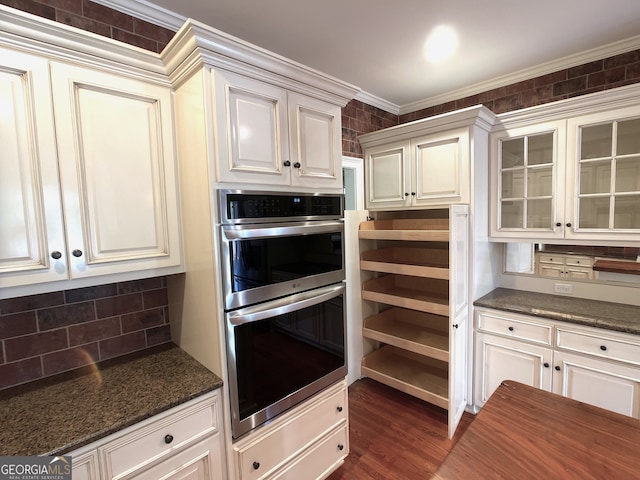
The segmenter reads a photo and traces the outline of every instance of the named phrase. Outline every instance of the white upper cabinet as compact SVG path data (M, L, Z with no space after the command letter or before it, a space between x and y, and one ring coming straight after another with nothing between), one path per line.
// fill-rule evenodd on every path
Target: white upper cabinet
M161 55L175 89L179 154L184 159L183 172L193 167L194 157L205 160L211 188L288 191L342 192L342 143L341 110L358 92L357 88L210 27L188 20L163 51Z
M495 239L552 239L557 242L578 243L582 241L623 244L637 244L640 231L640 148L640 123L638 86L631 86L516 112L500 115L498 124L491 135L491 170L490 235Z
M9 42L5 36L12 32L0 32L0 218L0 284L2 298L183 271L171 89L167 77L152 70L163 68L157 56L68 27L12 11L2 13L11 17L10 25L18 31ZM51 44L45 56L37 43L42 35L51 41L52 30L58 44ZM104 51L104 59L92 55ZM87 279L101 276L92 283Z
M365 172L366 207L371 210L380 210L400 208L420 208L441 205L470 203L472 164L476 154L487 154L473 149L473 141L477 136L485 138L477 140L479 145L486 145L486 137L494 116L485 107L477 106L362 135L359 139L364 148Z
M220 182L243 183L339 189L342 185L341 166L341 112L338 106L286 90L276 86L229 72L215 71L213 75L215 87L216 104L226 106L215 111L219 128L218 167L218 178Z
M55 134L49 84L48 62L42 58L0 47L0 213L0 286L4 287L31 282L43 282L67 278L67 254L58 176Z

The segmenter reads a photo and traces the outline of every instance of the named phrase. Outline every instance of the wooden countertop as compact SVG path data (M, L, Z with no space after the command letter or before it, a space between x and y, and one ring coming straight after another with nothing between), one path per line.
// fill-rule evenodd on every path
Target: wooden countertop
M555 479L606 480L640 478L640 456L637 449L640 444L640 420L618 414L512 381L505 381L498 387L449 454L433 479L448 480L471 479L519 479Z

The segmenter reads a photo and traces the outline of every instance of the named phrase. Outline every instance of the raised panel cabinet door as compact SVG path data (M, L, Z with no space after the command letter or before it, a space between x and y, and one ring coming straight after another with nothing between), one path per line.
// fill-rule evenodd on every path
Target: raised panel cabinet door
M640 368L622 365L618 363L595 359L556 351L554 357L554 370L553 391L558 394L625 415L640 419Z
M476 373L478 381L477 403L483 405L503 380L512 380L551 392L552 381L551 368L553 353L552 348L545 348L505 338L479 333L476 338Z
M8 49L0 48L0 287L8 287L49 281L66 279L68 274L61 199L57 165L55 135L49 83L48 63L45 59Z
M289 185L291 167L294 163L289 156L289 145L287 125L287 97L284 89L228 72L214 71L216 118L218 132L218 180L222 182L233 182L276 185Z
M412 146L415 165L413 169L412 185L414 185L412 192L412 204L417 205L440 203L464 203L468 201L468 178L469 166L467 165L469 157L468 134L465 129L458 132L449 132L445 135L431 135L427 137L412 140Z
M72 278L175 266L181 264L181 253L171 96L170 89L163 86L74 66L53 63L51 67L55 117L70 266Z
M410 194L409 190L410 168L409 162L410 146L409 141L373 147L366 150L365 157L366 208L373 210L394 207L408 206Z
M341 126L341 108L335 105L295 93L289 92L288 96L289 114L289 136L291 152L291 184L297 186L342 189Z

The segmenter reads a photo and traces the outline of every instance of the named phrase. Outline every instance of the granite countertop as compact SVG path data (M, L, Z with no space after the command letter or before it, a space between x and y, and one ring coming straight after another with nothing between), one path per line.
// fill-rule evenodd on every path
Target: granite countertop
M0 455L6 456L47 455L67 454L71 451L222 386L222 380L174 344L166 344L85 368L0 391Z
M600 301L556 295L501 288L497 288L474 302L475 306L535 316L544 318L640 335L640 306Z

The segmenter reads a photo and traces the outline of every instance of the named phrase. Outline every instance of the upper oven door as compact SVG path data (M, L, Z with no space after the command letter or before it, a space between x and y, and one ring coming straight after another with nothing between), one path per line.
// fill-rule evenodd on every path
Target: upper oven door
M344 223L340 220L269 224L239 225L221 225L221 248L225 303L225 309L229 310L342 281L345 277L344 264Z

